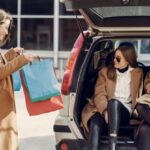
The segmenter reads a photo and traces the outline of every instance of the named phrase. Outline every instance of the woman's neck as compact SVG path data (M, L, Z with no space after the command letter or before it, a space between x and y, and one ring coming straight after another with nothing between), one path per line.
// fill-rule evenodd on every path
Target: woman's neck
M126 67L122 68L118 69L120 68L116 69L121 73L123 73L127 71L129 67L128 64Z

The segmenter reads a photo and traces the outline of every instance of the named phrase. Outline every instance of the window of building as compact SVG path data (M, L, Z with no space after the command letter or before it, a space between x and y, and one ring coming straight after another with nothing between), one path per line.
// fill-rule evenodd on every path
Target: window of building
M17 14L17 0L1 0L0 3L0 8L6 10L6 11L11 13L12 14Z
M21 3L22 4L21 7L21 14L40 15L53 15L54 11L54 1L52 0L22 0Z
M21 46L28 50L53 50L53 19L22 19L21 22Z
M75 41L80 33L80 30L77 23L76 19L60 19L59 30L59 49L62 51L70 51L72 48ZM80 22L83 29L84 30L86 29L86 25L83 19L79 19Z
M53 59L54 65L57 69L58 74L58 78L61 79L63 74L66 62L69 56L71 50L76 39L80 33L79 27L77 26L76 17L73 12L66 11L64 4L60 3L59 0L1 0L0 4L0 8L2 8L9 12L13 15L15 26L13 37L10 43L9 43L3 48L17 47L15 46L24 47L25 51L29 51L38 55L42 57L49 57ZM81 23L83 30L87 29L86 23L78 11L74 12L77 14Z

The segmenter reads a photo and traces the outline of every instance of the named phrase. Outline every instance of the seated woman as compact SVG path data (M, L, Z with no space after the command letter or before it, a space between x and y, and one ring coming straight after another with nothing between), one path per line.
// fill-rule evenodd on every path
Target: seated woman
M116 144L119 127L122 124L128 124L129 120L134 108L137 96L139 94L139 90L142 82L142 69L138 68L137 59L136 53L133 45L128 42L124 42L115 50L114 59L110 66L106 68L106 66L99 71L99 75L97 80L93 97L87 103L82 112L82 123L83 127L88 135L89 146L89 150L100 150L100 143L99 145L101 135L108 123L109 139L109 150L116 150Z
M136 106L136 109L138 113L143 120L140 125L138 131L136 139L137 150L150 150L150 71L149 71L146 76L144 83L144 86L146 93L137 100L138 102Z

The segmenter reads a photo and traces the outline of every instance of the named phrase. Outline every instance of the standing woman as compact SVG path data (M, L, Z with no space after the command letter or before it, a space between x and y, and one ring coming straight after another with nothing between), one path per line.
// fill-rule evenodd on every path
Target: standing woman
M143 76L142 71L138 66L136 53L133 45L128 42L123 42L115 51L113 64L107 68L103 68L100 70L98 78L96 83L95 90L94 94L91 100L87 103L82 112L82 124L85 130L88 135L89 145L89 150L100 150L100 137L102 133L108 125L109 139L109 150L116 150L116 145L118 133L119 128L121 124L128 124L130 118L135 106L136 99L139 93L139 91L142 81Z
M4 54L2 50L0 50L0 150L17 150L19 149L18 144L18 133L16 123L16 111L14 97L14 92L13 87L12 78L11 74L19 69L24 65L34 60L35 56L34 56L30 54L22 54L22 48L16 47L18 48L12 48L7 52ZM5 10L0 9L0 47L4 46L10 39L11 29L13 24L11 15L4 11Z

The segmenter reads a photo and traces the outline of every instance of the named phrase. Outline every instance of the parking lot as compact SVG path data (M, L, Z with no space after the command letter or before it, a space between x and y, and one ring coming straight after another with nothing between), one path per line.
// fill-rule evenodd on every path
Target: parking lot
M15 95L16 99L17 117L18 128L19 134L19 138L20 150L55 150L55 140L53 130L53 126L55 118L58 113L58 111L53 112L35 116L29 116L26 108L24 96L22 90L20 92L16 92Z

